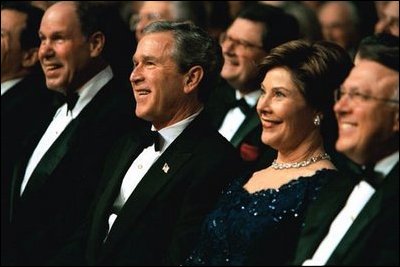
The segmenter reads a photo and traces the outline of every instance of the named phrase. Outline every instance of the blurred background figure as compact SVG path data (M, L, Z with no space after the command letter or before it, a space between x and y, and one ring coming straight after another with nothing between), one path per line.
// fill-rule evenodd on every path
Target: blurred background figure
M383 18L384 14L384 9L388 2L391 2L389 1L374 1L374 4L377 15L378 20L382 18Z
M297 20L299 24L300 38L313 42L318 41L322 39L322 33L321 26L318 19L316 12L310 8L306 5L299 2L291 1L284 1L284 3L281 7L288 13L294 16Z
M219 40L220 35L226 30L233 20L229 12L229 6L228 1L204 1L207 13L207 31L214 39Z
M258 65L271 49L281 44L298 38L299 34L297 21L294 17L285 13L282 9L264 4L253 4L242 11L224 33L219 37L225 62L221 72L221 82L214 91L206 105L206 110L212 119L214 125L224 137L232 143L239 151L250 172L269 164L275 156L275 151L261 142L261 126L255 107L260 94L260 83L257 79Z
M349 1L330 1L325 3L319 8L318 17L322 28L322 32L324 40L335 42L345 49L353 59L354 58L356 49L360 38L360 19L358 11L355 5Z
M9 3L2 4L1 12L2 16L1 23L2 23L1 54L1 119L2 158L2 177L8 168L3 168L7 163L4 161L11 162L14 158L14 154L20 151L21 142L29 129L41 123L46 116L53 111L52 98L54 94L46 88L44 76L40 68L38 57L38 48L40 44L40 40L37 34L39 27L43 11L26 3Z
M39 8L43 10L44 11L56 1L28 1L26 2L30 2L32 6L38 7Z
M299 25L299 38L304 39L310 41L318 41L322 39L322 35L321 26L318 19L316 11L308 6L301 1L259 1L260 3L265 4L276 6L282 8L286 13L290 14L295 17Z
M122 12L122 4L117 2L107 1L99 1L98 5L103 5L107 11L103 15L102 19L106 22L104 26L104 30L107 35L107 42L105 45L103 54L105 58L110 65L116 78L120 81L123 82L125 87L130 88L129 78L131 69L132 69L133 65L131 56L136 47L136 42L129 27L129 23L123 19Z
M374 1L377 2L384 2L382 3L376 4L377 8L377 11L379 19L375 26L375 32L378 33L385 32L391 34L395 36L399 36L399 1Z
M302 4L308 7L313 10L315 11L313 12L317 12L320 7L323 3L323 1L300 1Z
M2 264L5 251L10 248L3 244L5 239L9 233L8 228L9 217L8 213L12 171L16 161L24 147L24 142L32 130L39 128L50 121L56 108L53 101L56 93L47 89L43 73L40 67L38 57L38 50L40 43L38 32L43 11L26 3L19 2L2 3L1 10L1 224Z
M229 9L229 13L232 20L236 19L236 18L238 14L249 6L254 4L258 2L256 1L227 1L228 3Z
M130 22L131 24L131 29L135 31L136 40L139 42L143 35L143 29L152 22L162 20L180 22L189 21L206 30L207 24L207 20L206 9L203 1L143 1L138 13L133 15Z

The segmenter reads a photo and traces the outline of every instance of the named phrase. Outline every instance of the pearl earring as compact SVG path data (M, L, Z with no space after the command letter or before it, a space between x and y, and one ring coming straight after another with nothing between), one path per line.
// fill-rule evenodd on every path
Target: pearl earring
M318 115L316 115L313 122L315 126L319 126L321 122L320 116Z

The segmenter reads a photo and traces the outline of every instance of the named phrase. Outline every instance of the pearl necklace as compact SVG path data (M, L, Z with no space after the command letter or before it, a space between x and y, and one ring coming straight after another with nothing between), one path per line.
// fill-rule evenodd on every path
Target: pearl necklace
M298 168L307 166L313 163L317 162L321 160L326 160L324 159L330 160L331 158L327 153L323 153L312 157L306 160L298 162L288 163L277 163L275 158L271 166L271 167L277 170L287 169L292 168Z

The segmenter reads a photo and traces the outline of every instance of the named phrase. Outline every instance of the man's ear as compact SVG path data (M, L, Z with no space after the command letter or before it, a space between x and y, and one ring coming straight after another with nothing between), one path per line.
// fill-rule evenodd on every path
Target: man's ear
M203 78L204 72L201 66L194 66L185 74L184 87L184 91L185 93L189 93L196 89Z
M91 57L97 57L100 55L104 48L105 42L105 37L103 33L99 31L92 34L89 39L90 43L90 53Z
M22 61L22 66L25 68L30 68L34 66L38 61L38 48L31 48L23 52Z

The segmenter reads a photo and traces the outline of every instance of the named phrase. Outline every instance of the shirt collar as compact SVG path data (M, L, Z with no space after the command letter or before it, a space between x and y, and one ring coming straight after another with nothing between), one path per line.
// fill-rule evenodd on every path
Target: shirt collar
M162 139L161 142L161 152L165 151L170 144L181 134L184 130L200 113L203 109L202 107L199 111L184 119L174 124L164 128L158 131L159 134ZM150 130L156 131L156 129L153 125Z
M84 107L89 103L100 90L106 84L113 78L113 73L111 68L112 67L108 66L102 70L81 87L77 92L79 94L79 98L75 106L72 111L73 118L76 118Z
M22 77L23 78L18 78L6 81L1 83L1 96L3 96L8 90L14 86L24 78Z
M244 95L241 94L239 90L235 90L236 99L239 100L243 97L248 105L251 107L253 107L256 105L259 98L261 94L261 92L260 90L256 90L252 92L248 93Z
M377 162L377 163L374 168L374 171L379 173L383 175L383 177L386 177L396 164L398 163L399 159L399 151L397 151L392 154Z

